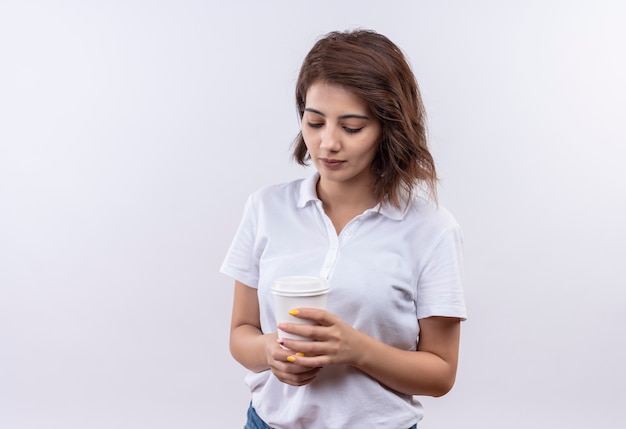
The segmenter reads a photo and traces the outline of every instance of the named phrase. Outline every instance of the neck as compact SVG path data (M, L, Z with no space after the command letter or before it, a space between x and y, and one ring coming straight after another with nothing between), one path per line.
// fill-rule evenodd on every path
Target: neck
M352 184L323 181L320 177L316 187L318 197L323 203L326 208L364 210L374 207L379 202L374 198L373 187L373 183L361 181Z

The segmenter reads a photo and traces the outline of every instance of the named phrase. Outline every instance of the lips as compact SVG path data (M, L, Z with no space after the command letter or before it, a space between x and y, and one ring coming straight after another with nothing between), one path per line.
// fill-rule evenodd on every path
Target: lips
M331 169L335 169L340 167L346 162L342 160L323 158L319 158L320 162L327 168Z

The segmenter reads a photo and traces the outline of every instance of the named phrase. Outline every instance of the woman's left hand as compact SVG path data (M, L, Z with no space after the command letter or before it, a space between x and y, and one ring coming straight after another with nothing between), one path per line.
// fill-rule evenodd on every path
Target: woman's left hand
M454 383L457 368L460 331L460 322L459 318L434 317L419 319L420 339L416 350L402 350L379 341L343 322L339 317L325 310L306 308L298 308L298 314L289 313L296 317L311 320L319 324L314 326L295 323L279 323L278 329L312 339L314 341L303 341L283 339L281 344L294 352L285 359L302 367L316 368L339 363L350 365L362 371L390 388L409 395L418 395L441 396L448 392Z
M297 308L297 314L290 313L296 317L311 320L319 324L314 326L295 323L281 323L277 326L280 330L312 339L314 341L302 341L284 338L281 343L290 350L294 350L294 354L288 358L290 362L309 367L321 367L339 363L354 365L360 356L360 339L363 334L344 322L337 316L325 310L310 308ZM305 356L296 355L297 351Z

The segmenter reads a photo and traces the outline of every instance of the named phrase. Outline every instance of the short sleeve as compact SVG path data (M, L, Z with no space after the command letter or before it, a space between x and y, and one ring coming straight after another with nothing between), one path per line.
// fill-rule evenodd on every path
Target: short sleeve
M439 239L434 245L432 250L426 261L418 280L416 306L418 319L434 316L455 317L465 320L467 316L462 286L463 244L463 237L461 229L458 225L454 225L443 232Z
M255 245L258 226L256 212L254 205L252 196L250 196L245 205L242 219L220 269L220 272L250 287L257 288L259 280L259 267L258 258L255 258Z

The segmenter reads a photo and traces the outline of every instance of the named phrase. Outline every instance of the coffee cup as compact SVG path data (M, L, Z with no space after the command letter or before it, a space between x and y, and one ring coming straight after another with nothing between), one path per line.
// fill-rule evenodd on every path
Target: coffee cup
M327 280L323 277L309 276L287 276L278 278L274 282L271 289L274 296L275 310L276 319L278 323L295 323L313 325L316 323L310 320L298 318L290 315L289 311L296 308L316 308L325 309L329 287ZM308 341L311 339L285 332L278 329L278 338L285 338Z

